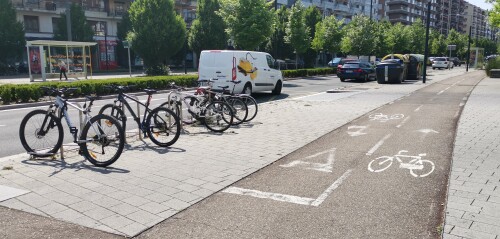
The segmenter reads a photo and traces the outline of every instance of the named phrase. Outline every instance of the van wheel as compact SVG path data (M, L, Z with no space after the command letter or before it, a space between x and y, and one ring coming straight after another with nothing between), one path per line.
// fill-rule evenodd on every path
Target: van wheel
M249 83L247 84L246 84L244 88L242 93L245 94L251 95L252 93L252 87L250 83Z
M282 81L278 81L275 86L274 90L272 92L273 95L280 95L282 90Z

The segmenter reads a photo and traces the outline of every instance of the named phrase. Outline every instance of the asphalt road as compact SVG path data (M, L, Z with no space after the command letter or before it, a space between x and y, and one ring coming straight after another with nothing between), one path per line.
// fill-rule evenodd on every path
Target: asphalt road
M139 238L357 238L439 238L443 217L443 213L454 138L459 115L470 91L481 80L481 71L448 79L421 89L406 97L375 110L299 149L269 166L165 221L139 236Z

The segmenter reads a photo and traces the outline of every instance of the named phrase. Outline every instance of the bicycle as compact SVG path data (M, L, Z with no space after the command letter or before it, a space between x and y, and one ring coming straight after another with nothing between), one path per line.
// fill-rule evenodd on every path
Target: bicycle
M89 100L88 107L86 101L81 108L63 98L65 96L77 90L76 88L65 88L59 89L47 87L41 87L44 91L50 95L56 94L55 102L49 106L48 110L37 109L28 113L21 122L19 134L22 145L29 154L36 157L49 157L55 155L62 145L64 136L64 133L61 121L64 118L73 137L73 142L79 145L79 154L84 156L84 158L94 165L100 167L105 167L110 165L118 159L123 151L125 139L123 129L118 120L110 116L101 114L94 116L90 115L92 105L96 97L86 96L86 100ZM85 115L84 121L85 123L78 138L78 129L73 125L70 117L67 112L68 106L76 109Z
M417 156L405 155L402 153L407 153L407 150L400 150L396 155L392 156L382 156L375 159L371 161L368 165L368 170L372 172L381 172L389 168L392 164L395 158L400 164L399 168L409 169L411 175L415 177L425 177L434 171L435 167L434 162L427 160L423 160L422 157L427 155L424 153ZM408 158L411 160L407 163L403 162L402 158ZM430 168L425 166L429 164ZM426 167L428 172L424 171ZM413 171L416 170L416 172Z
M236 97L240 98L247 105L247 109L248 113L246 118L243 122L248 122L252 120L256 117L258 110L258 105L256 100L249 94L235 94L234 91L236 85L242 82L240 81L226 81L233 83L233 88L231 92L229 94Z
M98 113L102 114L106 112L110 115L120 120L123 126L123 129L126 130L126 123L127 117L122 109L124 105L132 116L138 127L143 134L145 139L147 136L152 142L161 147L167 147L172 145L179 139L181 128L179 118L172 110L164 107L159 107L152 109L149 108L152 96L157 90L147 89L143 89L148 95L146 103L142 103L123 92L132 86L119 86L114 85L105 87L114 90L118 92L117 98L113 104L107 104L102 107ZM128 99L135 102L146 108L141 122L140 116L136 115L127 100Z
M203 96L210 102L215 100L219 101L223 101L231 106L234 114L234 119L232 125L238 125L244 122L248 115L248 108L246 103L245 103L240 96L224 95L224 94L230 86L219 86L221 89L221 91L213 91L211 83L213 83L213 80L208 80L208 87L199 86L196 90L195 94ZM206 81L198 81L201 83Z
M167 102L163 103L160 107L166 107L172 110L180 117L182 122L189 125L197 122L201 123L210 130L214 132L223 132L229 128L233 123L234 120L232 107L228 103L221 101L214 101L210 102L204 95L196 94L186 94L182 92L184 88L176 86L173 82L170 87L173 89L169 94ZM187 106L187 111L191 117L184 117L182 113L183 112L183 105Z

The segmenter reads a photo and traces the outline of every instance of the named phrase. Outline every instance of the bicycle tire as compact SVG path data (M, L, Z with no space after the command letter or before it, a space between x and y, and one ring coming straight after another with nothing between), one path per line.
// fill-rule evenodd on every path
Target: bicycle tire
M248 112L247 118L243 121L246 122L248 122L254 119L256 116L258 112L258 105L256 100L252 97L248 95L242 95L238 97L240 97L243 99L247 106Z
M238 97L228 97L226 100L228 104L232 106L233 114L234 112L234 117L232 125L238 125L244 122L246 119L248 115L248 109L246 103Z
M425 177L432 173L434 171L435 167L434 163L432 161L428 160L421 160L418 162L422 165L422 169L410 169L410 174L415 177ZM429 168L425 166L426 164L426 163L430 164L430 170L426 168ZM417 173L413 171L415 170L419 170L419 172ZM428 172L424 171L424 169L428 170Z
M102 115L102 114L93 117L87 122L82 131L79 145L81 150L80 151L84 158L97 167L105 167L114 163L120 156L123 150L125 142L125 136L124 131L118 119L108 115ZM103 159L105 160L98 159L99 152L93 149L92 145L96 145L98 149L100 148L102 153L99 154L105 156L104 147L112 146L116 146L116 149L109 159ZM98 135L105 136L97 141ZM89 137L93 133L97 134ZM92 129L92 131L88 130ZM118 140L118 142L114 141Z
M163 147L167 147L173 145L178 139L180 135L181 127L179 118L175 112L167 108L163 107L157 107L151 111L146 120L146 125L148 126L147 131L148 136L152 142L159 146ZM159 140L162 135L168 137L173 130L174 132L174 137L165 141Z
M125 130L126 132L126 122L127 118L123 110L119 107L113 104L105 104L99 111L99 115L103 114L112 116L119 120L124 131ZM108 111L108 110L110 110L109 114Z
M381 172L389 168L392 164L394 160L392 157L386 156L382 156L372 160L368 165L368 170L371 172ZM377 162L378 163L373 166L371 165L375 162ZM382 164L386 164L386 166L381 166ZM387 165L386 162L389 162ZM378 162L379 161L381 162Z
M53 154L57 153L63 142L64 135L64 131L61 123L59 119L53 115L49 115L47 111L39 109L30 112L23 118L20 125L19 134L20 139L23 147L28 153L32 153L39 156L45 154ZM48 131L52 131L50 129L57 129L58 132L54 133L54 136L57 136L57 140L54 140L55 143L49 143L46 145L40 145L40 143L34 143L41 146L34 148L36 146L32 144L32 140L26 140L26 133L35 133L33 136L37 139L41 140L46 138L47 134L41 136L36 134L41 129L39 128L43 123L43 119L44 121L46 116L50 118L48 125L51 127ZM42 121L37 123L36 122L35 129L27 129L28 125L30 121L36 120L35 117L41 117Z
M232 111L232 107L228 104L222 101L214 101L209 103L205 109L204 116L204 123L206 127L210 130L214 132L223 132L229 128L232 125L234 113Z
M180 107L181 103L176 101L172 101L171 99L170 104L167 102L164 103L157 107L159 107L166 108L172 110L176 115L180 117Z

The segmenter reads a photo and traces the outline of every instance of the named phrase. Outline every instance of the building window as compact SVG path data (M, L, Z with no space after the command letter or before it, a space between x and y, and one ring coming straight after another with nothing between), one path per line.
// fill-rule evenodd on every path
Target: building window
M52 23L53 33L55 33L59 31L59 20L60 22L61 18L52 18Z
M104 36L106 32L107 22L99 21L88 21L88 24L91 26L95 36Z
M38 16L26 16L25 14L24 19L24 23L25 31L28 32L39 32L39 21Z

